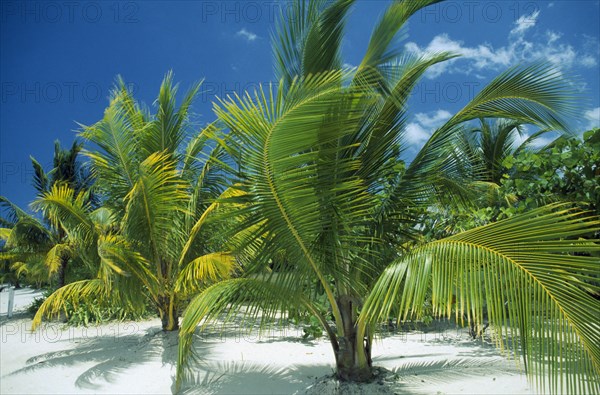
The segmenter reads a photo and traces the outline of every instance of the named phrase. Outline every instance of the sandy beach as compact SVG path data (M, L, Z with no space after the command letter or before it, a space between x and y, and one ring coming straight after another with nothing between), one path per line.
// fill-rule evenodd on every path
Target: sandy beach
M335 381L322 379L332 374L334 361L329 342L324 339L313 341L302 341L300 327L273 330L259 337L255 332L250 334L231 328L223 334L212 332L196 336L195 351L199 358L194 364L195 376L185 383L180 393L191 394L314 394L318 393L391 394L533 394L532 389L513 361L504 358L489 344L470 340L465 330L449 329L443 331L394 333L384 336L373 345L373 364L393 372L367 385L340 387ZM68 327L60 323L48 323L35 332L30 332L31 318L16 315L13 319L0 316L0 394L170 394L174 389L175 362L177 355L177 333L162 333L159 319L136 322L122 322L84 328ZM24 307L21 297L32 294L26 290L17 291L17 298ZM7 293L2 291L2 304Z

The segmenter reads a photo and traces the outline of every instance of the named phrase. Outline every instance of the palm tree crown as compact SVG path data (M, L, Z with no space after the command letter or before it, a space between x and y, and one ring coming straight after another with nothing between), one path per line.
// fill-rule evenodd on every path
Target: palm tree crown
M418 233L419 213L437 201L459 202L471 198L464 158L454 144L464 123L483 118L508 118L517 122L561 130L568 129L562 117L573 109L573 91L557 70L542 64L514 67L501 74L435 132L409 164L401 160L408 96L427 68L455 57L447 52L423 57L400 56L390 47L393 39L409 17L435 0L393 2L376 26L362 63L354 70L340 70L340 44L351 0L294 2L294 17L283 18L273 39L279 84L221 102L215 112L238 142L241 175L234 199L221 199L237 220L226 235L235 242L246 272L243 277L216 283L194 298L184 313L180 346L180 380L191 348L191 336L200 322L204 326L227 310L241 312L264 323L281 311L307 310L319 320L331 342L340 379L365 381L371 378L371 345L376 321L389 314L404 317L411 313L418 315L428 283L432 282L436 312L447 314L455 297L458 311L479 323L483 298L498 308L490 317L499 339L505 326L520 333L521 351L531 372L544 366L546 355L558 355L552 344L566 330L570 335L562 338L569 357L583 360L578 369L571 365L563 366L554 358L550 374L559 378L565 372L585 380L588 391L598 387L599 351L593 316L578 320L579 311L568 314L563 306L573 300L544 281L567 284L575 290L590 286L588 274L596 258L556 254L597 250L598 246L588 241L574 242L565 238L586 234L598 226L598 221L556 206L432 244L421 245ZM295 265L272 272L268 268L272 251L284 250ZM577 292L577 306L600 312L600 304L584 292ZM319 309L316 296L321 291L325 295L330 313ZM537 318L527 318L536 302L545 301ZM540 331L542 319L555 320L561 324ZM510 306L508 312L501 309L506 301Z
M214 140L219 137L217 128L211 124L185 143L193 128L189 115L190 107L201 84L195 84L185 96L181 105L177 107L175 98L178 88L169 72L163 81L157 100L157 113L152 115L136 102L121 80L118 85L102 120L82 130L81 136L100 148L86 153L91 160L98 188L104 199L102 212L93 211L73 189L53 189L36 201L35 205L62 224L80 240L80 254L87 256L99 268L97 279L82 282L59 290L42 305L34 321L37 326L43 316L57 312L62 303L78 292L95 296L117 294L127 303L140 303L140 297L147 297L161 316L164 330L177 330L179 310L189 295L212 281L228 276L234 268L234 259L226 252L216 252L206 237L198 237L207 212L215 208L213 201L220 193L227 179L228 168L223 159L227 152ZM98 226L93 217L101 219L106 226Z

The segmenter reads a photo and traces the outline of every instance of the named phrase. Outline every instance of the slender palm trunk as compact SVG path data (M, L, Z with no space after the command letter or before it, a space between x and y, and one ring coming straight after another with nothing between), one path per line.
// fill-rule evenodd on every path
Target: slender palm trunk
M345 381L365 382L370 380L373 376L371 354L371 338L368 336L362 336L357 326L355 308L352 300L348 297L343 297L338 299L338 304L342 316L343 324L343 336L338 336L338 348L335 353L336 361L336 372L338 379Z
M59 289L65 285L66 285L66 281L67 267L69 259L68 257L61 257L60 268L59 266L58 273L58 284L57 284Z
M67 266L69 263L69 257L61 253L60 262L60 266L58 269L58 288L64 287L67 283ZM66 236L65 230L61 227L59 227L58 232L58 239L62 243Z

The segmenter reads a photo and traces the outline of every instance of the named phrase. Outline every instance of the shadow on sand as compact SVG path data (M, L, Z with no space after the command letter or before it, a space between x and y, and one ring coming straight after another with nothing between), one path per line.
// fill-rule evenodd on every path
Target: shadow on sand
M6 376L13 376L27 373L32 371L59 366L91 366L77 376L74 385L79 388L97 390L102 387L103 382L114 383L121 376L126 376L128 369L152 360L160 360L163 365L175 366L177 354L177 332L163 332L159 328L153 327L144 331L125 335L89 335L84 337L74 336L60 341L65 343L65 349L45 353L29 358L26 366L11 372ZM96 328L91 327L83 329L79 328L78 331L88 331L93 332Z

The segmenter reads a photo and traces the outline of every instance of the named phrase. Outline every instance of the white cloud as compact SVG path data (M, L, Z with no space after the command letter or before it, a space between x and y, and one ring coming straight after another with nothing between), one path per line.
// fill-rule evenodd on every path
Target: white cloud
M406 141L410 144L419 146L423 144L430 137L430 133L417 123L410 123L406 125L405 132L405 137Z
M450 118L452 114L448 111L440 109L432 113L417 113L415 116L416 121L423 126L429 128L435 128L439 126L444 122Z
M535 10L532 14L528 15L524 15L517 19L514 23L515 27L510 31L510 35L521 36L528 30L533 27L534 27L540 14L540 10Z
M597 65L597 61L596 60L593 56L589 55L584 55L580 60L581 65L582 65L589 68L593 67Z
M461 55L462 56L429 68L425 76L433 80L444 73L457 73L469 75L475 72L476 76L485 70L498 71L514 64L539 60L544 60L564 69L568 69L574 66L579 66L589 68L597 66L600 53L600 46L597 38L585 35L579 51L563 40L563 33L547 30L544 35L538 35L534 37L545 37L541 40L532 40L526 37L537 22L541 12L538 10L529 15L523 16L514 22L514 26L507 38L507 45L495 48L490 43L485 43L474 46L466 46L463 41L454 40L446 33L435 36L427 46L422 47L411 41L404 46L406 50L420 56L447 51Z
M554 7L555 3L554 5L554 2L549 2L551 3L548 3L547 7L550 8Z
M429 139L433 131L451 117L452 114L445 110L439 109L436 111L425 113L418 113L414 115L415 121L408 124L405 129L405 137L408 143L412 145L419 146Z
M248 41L250 42L254 41L259 37L256 34L249 31L244 28L243 28L235 34L237 35L235 36L242 37Z
M511 55L509 51L503 50L495 51L489 44L483 44L476 47L468 47L464 46L462 41L453 40L445 33L437 36L424 48L420 48L417 44L410 42L405 45L407 51L412 52L421 56L427 54L437 53L447 51L461 55L460 59L459 57L446 62L440 63L429 68L426 75L429 78L435 78L447 71L459 60L466 59L472 62L472 67L478 70L492 68L496 65L508 66L511 61ZM471 73L470 67L467 74Z
M595 128L600 128L600 107L597 107L584 112L584 118L589 121L586 127L587 130Z
M548 30L546 33L546 34L548 38L548 44L552 44L553 43L561 38L563 34L558 32L553 32L555 31Z

